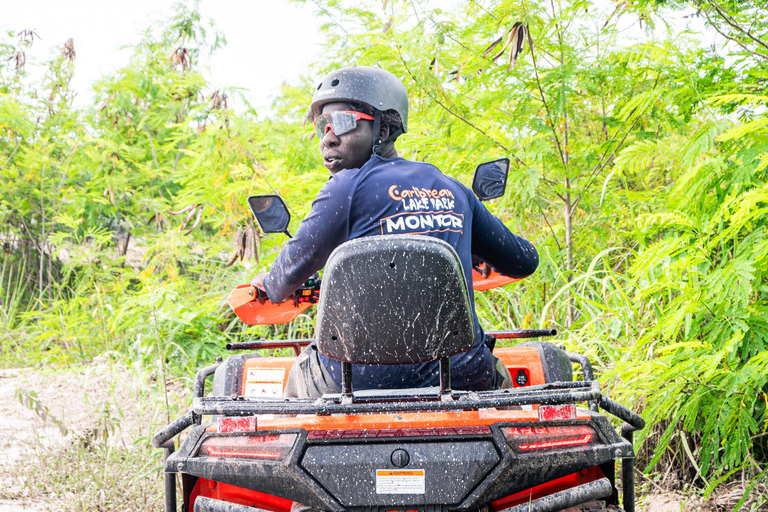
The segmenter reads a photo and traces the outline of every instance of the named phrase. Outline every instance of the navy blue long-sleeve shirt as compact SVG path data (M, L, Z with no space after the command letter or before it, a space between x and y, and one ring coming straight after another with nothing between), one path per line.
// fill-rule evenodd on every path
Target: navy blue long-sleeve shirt
M346 241L366 236L396 234L422 234L443 239L455 248L461 261L469 289L472 289L472 254L476 255L503 274L512 277L527 277L538 267L538 253L530 242L512 233L460 182L443 174L434 165L397 158L389 159L374 155L362 168L344 170L332 176L318 194L307 217L302 222L294 237L285 244L264 281L266 292L273 303L284 300L325 264L332 251ZM418 387L438 384L438 363L434 363L396 366L353 365L353 380L356 389ZM491 388L494 378L494 367L490 352L483 342L484 336L474 310L474 300L471 293L476 338L474 346L468 351L451 357L452 388L482 390ZM336 382L340 384L340 363L321 355L322 361Z

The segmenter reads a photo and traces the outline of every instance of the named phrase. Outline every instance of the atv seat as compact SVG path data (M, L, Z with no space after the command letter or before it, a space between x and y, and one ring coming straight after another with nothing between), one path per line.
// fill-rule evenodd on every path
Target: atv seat
M326 264L319 301L316 327L317 347L323 355L342 362L342 392L349 396L351 385L351 364L395 365L441 361L441 389L450 389L448 358L471 348L474 343L474 325L468 287L460 260L453 247L440 239L417 235L387 235L361 238L346 242L334 250Z

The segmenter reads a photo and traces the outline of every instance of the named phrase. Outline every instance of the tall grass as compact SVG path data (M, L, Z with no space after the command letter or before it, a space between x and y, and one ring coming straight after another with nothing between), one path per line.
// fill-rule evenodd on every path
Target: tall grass
M24 283L26 272L26 266L23 262L21 266L18 270L12 262L11 258L6 256L2 261L2 265L0 268L0 307L0 326L4 333L11 331L16 327L19 317L19 313L25 309L23 303L25 287Z

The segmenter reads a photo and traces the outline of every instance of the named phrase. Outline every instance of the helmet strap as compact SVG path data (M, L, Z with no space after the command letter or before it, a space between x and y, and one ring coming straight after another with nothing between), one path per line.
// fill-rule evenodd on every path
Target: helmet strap
M375 108L374 116L374 120L372 136L372 155L381 155L383 151L383 144L380 138L381 118L381 112Z
M388 138L382 141L379 137L380 136L381 120L381 111L376 109L374 115L372 154L375 155L382 155L384 145L395 141L398 137L404 133L403 129L401 128L391 133Z

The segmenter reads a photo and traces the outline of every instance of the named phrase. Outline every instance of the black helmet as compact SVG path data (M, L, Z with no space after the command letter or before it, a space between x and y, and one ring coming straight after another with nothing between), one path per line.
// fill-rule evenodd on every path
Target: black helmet
M374 128L374 134L378 133L381 119L381 113L390 110L397 112L402 122L402 129L396 131L385 141L374 141L373 146L374 153L380 153L381 145L389 141L394 141L398 136L407 131L408 111L408 97L406 89L400 80L393 74L382 69L371 67L362 66L344 68L333 71L323 78L314 92L311 105L313 117L319 115L323 105L334 102L357 102L364 103L373 107L375 113Z

